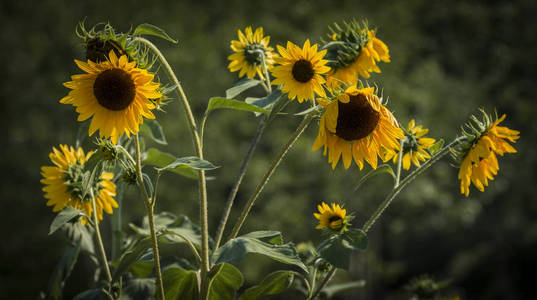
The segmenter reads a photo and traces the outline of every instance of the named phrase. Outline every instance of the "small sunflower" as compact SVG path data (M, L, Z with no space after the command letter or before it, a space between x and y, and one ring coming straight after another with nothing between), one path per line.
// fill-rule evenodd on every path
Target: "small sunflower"
M407 128L405 131L405 138L403 141L403 150L402 165L405 170L409 170L412 162L416 167L420 167L420 161L425 161L431 157L427 150L435 143L435 139L424 137L423 136L427 134L429 130L422 128L422 125L416 126L413 118L409 123ZM393 164L397 163L398 157L398 152L387 152L382 160L387 161L393 158Z
M48 199L47 206L53 206L53 212L58 212L68 206L84 211L87 216L91 217L93 209L89 193L84 198L81 190L83 175L89 171L84 169L84 164L91 157L92 151L85 154L82 148L75 149L71 146L64 145L60 145L60 150L54 147L49 156L54 166L45 166L41 167L41 173L43 177L40 182L44 184L45 199ZM102 220L103 216L103 210L109 214L113 213L112 208L117 208L118 204L113 198L116 194L116 187L112 181L114 174L103 171L92 187L95 192L95 201L98 220ZM88 223L85 218L81 218L81 222L86 225Z
M398 140L404 138L403 132L398 126L393 114L382 104L373 87L359 89L355 87L350 87L331 101L320 100L320 104L326 108L320 120L319 132L312 148L313 152L324 145L324 155L328 155L328 161L334 169L342 156L345 169L349 168L353 159L362 170L364 158L376 170L378 157L382 151L393 152L401 148Z
M344 23L345 30L336 25L336 30L332 29L331 42L327 43L323 48L328 50L327 56L330 61L329 65L332 69L327 76L327 85L331 88L336 87L343 83L350 85L356 85L359 76L366 78L370 77L370 72L381 73L380 69L377 65L377 61L390 62L389 50L385 43L376 37L376 31L367 29L367 24L361 26L355 21L348 23Z
M269 46L270 36L263 36L263 28L259 27L253 32L251 26L245 28L244 34L238 29L238 33L239 40L231 40L231 49L235 52L227 58L232 62L229 63L228 68L231 72L239 71L239 79L245 75L249 78L254 78L256 74L262 79L265 80L263 69L262 70L263 59L262 54L264 56L267 69L271 69L274 62L274 57L273 48Z
M472 132L468 132L464 131L464 135L468 138L458 148L453 150L454 156L460 163L458 177L461 181L460 187L461 193L468 197L470 184L473 183L476 188L482 192L484 191L484 187L488 185L488 180L493 180L499 169L498 161L496 154L503 156L506 153L516 153L516 150L509 142L515 143L519 136L519 131L514 130L498 125L506 118L506 114L492 122L489 116L483 111L484 117L483 121L479 121L476 117L471 117L476 126L468 125Z
M277 47L281 57L276 57L275 60L280 65L273 67L271 72L275 78L271 83L275 85L282 85L282 92L287 93L290 100L297 98L300 103L306 100L314 99L315 93L322 97L326 96L323 86L325 79L321 76L331 69L326 65L327 60L322 59L326 53L326 50L318 51L317 43L311 47L309 39L305 41L302 49L288 40L287 48L278 45Z
M344 230L349 224L349 219L346 215L346 209L341 208L339 204L332 203L332 207L323 202L322 201L322 205L318 205L318 209L319 213L314 213L315 218L320 221L316 228L317 229L322 229L327 228L336 231Z
M86 62L75 60L78 67L89 74L72 75L72 81L64 83L65 87L72 89L67 96L61 99L59 103L70 104L76 107L76 111L79 113L78 121L84 121L92 117L89 129L90 136L98 130L100 137L110 138L115 145L119 137L125 133L129 136L139 131L139 125L143 123L143 117L154 119L154 114L150 111L157 106L150 99L157 99L163 96L158 90L160 84L153 81L154 75L144 69L136 68L136 62L129 62L127 56L123 55L118 58L113 50L109 52L109 61L95 63L90 60Z

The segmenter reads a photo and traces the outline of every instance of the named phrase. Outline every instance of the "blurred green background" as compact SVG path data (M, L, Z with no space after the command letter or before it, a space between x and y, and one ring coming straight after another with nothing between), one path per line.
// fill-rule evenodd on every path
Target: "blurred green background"
M61 85L79 71L72 59L85 57L81 43L74 33L76 24L85 17L88 25L107 20L120 32L144 22L158 25L179 41L178 46L154 39L172 64L190 99L196 116L200 117L210 96L221 96L238 78L227 71L230 40L236 39L236 30L249 26L263 26L273 46L290 40L300 44L307 38L317 43L333 22L365 18L378 29L378 36L389 46L392 63L379 65L383 73L373 75L369 82L378 84L389 98L389 107L404 126L412 117L430 129L430 136L450 140L459 132L459 127L480 107L508 114L505 125L521 131L517 154L500 158L500 173L483 194L473 188L468 199L460 195L456 170L446 158L405 190L371 231L369 250L355 255L350 272L340 272L335 281L366 279L367 287L340 295L337 299L405 299L409 296L404 287L411 279L426 273L438 280L451 279L447 294L460 296L464 299L529 299L536 295L533 277L537 262L536 139L537 83L536 3L532 0L508 1L435 1L417 0L393 2L369 1L15 1L0 2L0 41L5 69L1 82L0 123L6 132L1 149L1 237L0 288L4 299L33 299L47 286L48 279L64 250L64 240L59 234L47 236L49 225L54 216L41 191L40 166L50 164L48 154L53 146L63 143L72 144L78 127L73 107L57 103L69 91ZM342 201L355 216L354 225L361 225L382 200L391 183L388 177L378 176L354 194L352 190L363 173L354 166L346 172L341 165L333 172L320 151L310 152L318 125L312 124L290 152L254 207L243 231L266 229L282 231L287 241L319 243L323 238L314 228L316 224L312 214L319 201ZM207 125L205 158L223 167L213 172L217 180L209 182L210 232L214 234L228 192L257 125L255 116L241 112L219 111L212 114ZM296 117L278 118L267 130L253 159L237 199L236 208L246 202L274 155L301 120ZM194 221L198 222L197 183L168 173L162 179L157 210L189 215ZM170 144L159 149L179 156L192 155L193 150L182 108L176 100L157 116L165 129ZM92 267L88 259L80 259L66 287L66 299L87 288ZM240 266L246 274L245 287L258 282L263 273L286 267L250 257L248 262ZM145 210L139 196L131 188L124 202L124 223L140 223ZM293 102L286 110L294 112L305 108ZM109 221L104 221L105 241L109 243ZM239 215L237 209L232 212L231 222Z

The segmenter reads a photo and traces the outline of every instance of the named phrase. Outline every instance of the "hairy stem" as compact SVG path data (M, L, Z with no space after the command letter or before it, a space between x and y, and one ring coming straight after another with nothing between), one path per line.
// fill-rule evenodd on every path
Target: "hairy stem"
M158 247L158 242L155 228L154 219L154 205L152 205L150 196L148 194L143 181L141 162L141 157L139 139L138 134L134 135L136 152L136 175L138 182L139 187L141 191L147 211L148 218L150 231L151 235L154 259L155 270L157 278L157 282L156 282L159 295L160 295L160 299L165 299L165 295L163 285L160 263L160 259Z
M399 185L400 181L401 169L402 165L403 147L404 142L402 139L400 142L400 149L397 162L397 170L395 182L395 187Z
M208 234L208 213L205 171L199 170L198 176L200 203L200 217L202 236L202 255L201 253L202 262L200 275L201 279L200 288L200 299L205 300L208 294L209 251ZM170 78L176 87L177 92L182 103L188 123L196 153L199 158L203 160L203 154L201 140L199 136L197 126L189 102L177 77L166 59L157 47L147 39L140 37L136 37L135 40L140 42L147 46L158 58Z
M394 186L394 187L390 193L377 209L374 214L370 217L364 225L362 231L367 232L381 215L384 211L391 203L394 198L398 195L403 188L421 174L427 169L444 156L450 152L450 148L454 146L460 142L462 138L457 138L449 144L440 150L436 153L427 161L423 165L416 169L410 174L400 182L400 184Z
M337 269L335 267L331 267L330 271L327 274L314 293L308 299L308 300L312 300L318 297L320 294L322 290L330 280L331 280L335 273Z
M251 142L247 153L243 160L233 186L228 196L225 208L219 224L216 236L215 250L219 247L230 212L238 191L239 187L246 172L247 167L250 160L254 152L256 147L260 140L266 126L267 115L263 115L258 125L256 133Z
M267 171L259 184L256 189L254 193L248 201L246 205L243 209L240 216L235 225L233 229L229 239L232 239L236 237L242 226L255 201L258 197L274 172L278 166L285 156L287 152L293 145L303 132L309 124L314 117L314 113L311 113L306 116L287 142L284 146Z
M91 187L90 192L90 193L93 211L93 218L96 235L97 242L101 258L102 267L105 271L106 276L109 284L112 282L112 278L111 273L109 268L106 254L101 236L99 227L98 223L99 221L98 219L96 206L94 192L92 188Z

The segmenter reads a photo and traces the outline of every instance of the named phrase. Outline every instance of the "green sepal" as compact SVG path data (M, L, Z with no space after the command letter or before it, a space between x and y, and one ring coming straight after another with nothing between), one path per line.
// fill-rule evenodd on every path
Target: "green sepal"
M133 35L147 35L159 37L163 39L173 43L177 45L178 41L172 38L162 29L154 25L146 23L137 26L134 30Z

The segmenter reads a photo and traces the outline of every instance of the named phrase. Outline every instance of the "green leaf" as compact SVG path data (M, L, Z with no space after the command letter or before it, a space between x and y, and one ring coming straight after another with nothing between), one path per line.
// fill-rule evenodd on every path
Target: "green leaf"
M155 278L131 278L122 284L121 295L118 300L126 300L149 299L154 299L155 291Z
M270 112L267 110L259 107L255 105L236 100L232 99L229 99L221 97L211 97L208 106L206 110L205 115L212 111L218 109L231 109L268 114Z
M318 110L319 110L320 106L321 105L318 105L314 106L300 112L293 114L296 116L300 116L308 114L311 112Z
M146 23L137 26L133 33L133 35L149 35L159 37L163 39L171 42L175 44L177 44L177 40L172 39L164 30L154 25Z
M289 243L281 245L270 244L256 238L250 237L246 235L238 237L227 242L221 247L214 252L213 257L214 264L218 264L226 262L241 262L247 254L252 253L263 255L282 263L295 265L301 268L307 272L307 268L300 259L293 244Z
M117 281L121 276L129 270L132 265L140 259L143 255L149 251L152 251L152 241L151 237L144 237L137 240L124 251L120 257L118 262L114 262L115 265L117 265L113 274L113 282Z
M154 263L154 257L152 251L148 252L145 252L136 262L132 264L129 270L134 276L141 277L148 277L151 273L153 271Z
M341 293L347 291L364 287L366 283L365 280L360 280L356 281L350 282L347 283L334 285L327 287L324 288L321 293L325 297L322 299L329 299L336 295Z
M361 177L357 185L354 190L354 191L358 190L360 186L373 176L385 173L387 173L393 177L393 179L397 178L392 168L387 164L382 164L375 169L370 171L365 175Z
M441 150L444 144L444 140L442 139L440 139L430 147L429 146L428 150L432 156L433 155L437 152Z
M57 265L51 277L49 282L48 293L48 299L62 299L63 290L65 283L77 261L80 251L80 240L75 247L68 247L61 259Z
M166 153L154 148L150 148L146 153L144 161L144 164L147 164L162 168L174 162L176 159L172 154ZM186 168L176 168L170 171L185 177L192 179L198 179L198 173L195 169L184 167Z
M278 89L274 89L268 96L261 98L246 98L245 101L247 103L252 104L261 108L268 110L279 100L282 95L281 91Z
M283 237L280 231L253 231L242 236L244 237L248 237L257 239L267 243L278 245L282 245L283 243Z
M348 269L350 263L351 255L353 248L348 241L345 240L338 235L335 235L330 238L322 242L318 247L318 251L321 257L337 268Z
M77 295L72 299L74 300L85 300L102 299L98 297L103 293L101 288L95 288L97 289L93 289L87 290Z
M65 224L74 220L78 220L79 217L82 217L86 215L81 211L72 207L68 206L58 213L52 222L49 229L49 235L53 234L56 231Z
M150 138L158 144L167 145L167 141L162 128L158 121L156 120L149 119L145 119L143 124L141 125L140 130L143 134Z
M351 228L343 233L343 238L349 243L353 250L363 250L367 249L368 243L368 239L366 233L360 229L355 229Z
M227 90L226 91L226 98L230 99L234 98L243 92L261 83L262 81L254 79L244 78L238 82L231 88Z
M188 157L176 158L173 162L163 167L157 169L158 171L162 171L166 170L168 171L172 171L179 168L189 168L197 170L212 170L220 167L214 165L208 161L198 158L200 157L190 156Z
M230 264L225 263L214 267L214 271L211 270L212 275L209 282L209 289L208 300L234 300L237 291L243 283L243 277L241 273L237 268Z
M289 103L288 97L280 97L273 105L271 109L271 111L268 117L267 122L270 122L276 118L276 117ZM282 92L278 89L275 90L280 91L280 93Z
M198 299L198 285L197 281L196 272L191 270L185 270L179 267L169 267L162 274L165 293L165 297L167 300Z
M276 271L266 276L259 285L254 286L248 289L240 296L239 300L254 300L266 295L272 295L277 294L282 292L290 287L294 279L295 272L291 271Z
M95 250L93 236L94 232L95 232L92 226L86 226L79 222L75 222L73 223L68 223L64 224L61 228L62 232L64 232L71 245L75 245L80 242L81 251L82 251L89 255L90 259L92 259L96 266L100 264L95 254Z

